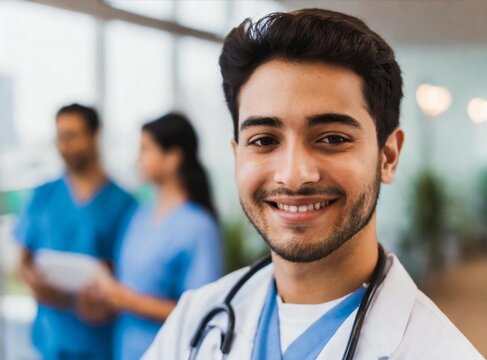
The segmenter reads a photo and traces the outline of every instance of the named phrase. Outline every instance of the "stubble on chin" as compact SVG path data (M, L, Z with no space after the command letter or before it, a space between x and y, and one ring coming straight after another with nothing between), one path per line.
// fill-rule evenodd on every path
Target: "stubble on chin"
M262 193L266 193L262 190L257 190L254 196L253 202L247 203L240 197L240 202L243 210L249 220L263 238L270 248L274 252L280 257L292 262L305 263L319 260L328 256L340 247L368 225L375 211L380 192L380 167L377 167L375 177L369 184L365 186L362 192L354 202L349 205L349 209L344 210L345 213L337 214L335 223L331 225L321 239L318 239L316 243L310 243L304 237L309 228L302 226L294 226L289 228L290 238L283 242L278 239L272 239L270 232L269 225L265 219L265 206L263 201L259 201ZM340 189L341 191L334 189L338 193L346 194Z

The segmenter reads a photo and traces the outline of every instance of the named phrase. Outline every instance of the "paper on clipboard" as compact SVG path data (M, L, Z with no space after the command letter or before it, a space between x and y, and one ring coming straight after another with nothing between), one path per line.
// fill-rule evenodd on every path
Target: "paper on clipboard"
M43 249L38 251L35 257L35 264L37 268L43 275L48 283L57 288L68 292L75 293L91 283L97 276L103 273L104 269L99 260L90 256L82 254Z

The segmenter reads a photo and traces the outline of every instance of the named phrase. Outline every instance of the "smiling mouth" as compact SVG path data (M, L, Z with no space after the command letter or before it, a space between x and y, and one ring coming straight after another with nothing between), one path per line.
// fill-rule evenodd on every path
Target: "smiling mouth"
M313 202L301 204L297 205L298 204L291 204L280 202L268 201L267 203L276 208L280 210L292 213L304 213L308 212L317 211L326 207L336 202L338 199L334 199L325 201L317 202Z

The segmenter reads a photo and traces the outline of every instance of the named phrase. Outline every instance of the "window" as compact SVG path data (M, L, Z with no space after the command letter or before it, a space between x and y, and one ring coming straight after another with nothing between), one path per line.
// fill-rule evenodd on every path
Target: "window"
M286 11L285 7L281 4L275 1L267 0L239 0L234 2L234 7L233 11L234 19L233 23L237 24L244 20L245 18L249 17L253 20L257 20L261 17L272 12L282 11Z
M106 153L106 164L110 173L121 179L129 180L126 184L131 187L137 183L137 175L134 166L138 154L140 129L142 124L157 117L170 110L173 103L173 76L171 71L172 57L172 37L165 33L152 29L120 22L112 22L107 25L106 32L106 103L104 121L104 148L109 149ZM120 164L120 159L126 160Z
M13 213L17 212L26 190L59 173L62 169L54 148L54 116L59 107L74 101L93 105L96 101L95 70L95 20L88 16L24 2L0 2L0 149L0 173L7 176L0 176L0 295L9 294L0 298L0 305L4 311L0 315L0 332L3 341L0 347L0 358L5 359L37 359L30 343L30 323L36 311L33 300L25 296L26 290L13 275L18 252L10 234L14 220Z
M90 104L95 103L94 40L94 20L89 17L82 15L37 5L17 2L1 2L0 7L0 93L7 94L1 98L0 122L2 127L2 139L8 139L8 147L1 148L0 172L11 174L0 181L0 188L3 190L20 187L30 187L59 170L59 164L54 161L53 147L54 131L54 115L59 107L74 101ZM18 176L22 174L31 176Z
M225 33L229 12L229 8L233 3L229 1L207 0L205 1L180 1L176 2L176 18L177 22L187 26L199 29L216 33Z
M232 125L229 113L226 107L221 86L221 77L218 62L218 57L221 49L221 45L191 38L184 38L179 41L178 71L179 69L180 93L177 102L178 108L184 111L193 123L197 131L200 141L200 155L212 175L213 185L215 195L221 195L221 199L217 199L220 211L226 212L238 206L236 194L233 198L235 202L228 201L228 193L235 193L233 178L233 160L230 147L230 141L232 137Z
M164 0L157 1L151 0L106 0L105 2L112 7L131 12L136 14L150 17L163 20L166 19L171 19L173 14L174 8L174 1Z

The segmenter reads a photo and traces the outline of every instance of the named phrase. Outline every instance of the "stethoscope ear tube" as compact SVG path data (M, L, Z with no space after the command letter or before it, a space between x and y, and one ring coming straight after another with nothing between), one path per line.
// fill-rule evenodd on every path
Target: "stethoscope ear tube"
M369 307L380 284L383 279L386 258L385 251L380 243L378 246L378 261L370 283L362 300L356 315L348 342L342 360L352 360L355 353L363 323Z
M250 266L249 270L238 280L228 293L224 300L224 303L230 306L230 303L233 299L237 293L252 276L264 267L271 263L272 259L270 254L263 257Z
M220 348L223 354L226 355L230 352L234 338L235 318L235 313L231 303L232 300L237 293L250 278L257 272L271 262L271 256L267 255L253 264L245 274L234 285L226 296L223 303L216 306L206 314L199 324L197 329L190 342L190 351L189 360L195 360L200 346L207 334L207 328L211 320L220 313L224 313L227 314L228 319L226 331L222 335L223 339Z

